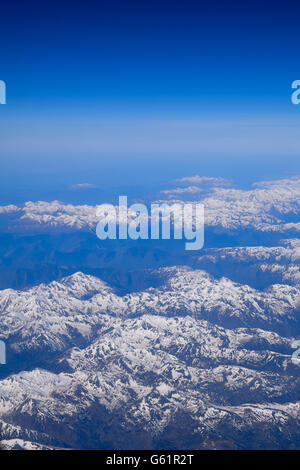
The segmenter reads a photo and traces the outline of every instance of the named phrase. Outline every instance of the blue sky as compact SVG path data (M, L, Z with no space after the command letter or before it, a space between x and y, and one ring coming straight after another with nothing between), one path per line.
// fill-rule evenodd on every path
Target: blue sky
M291 82L300 78L299 63L299 8L296 3L278 5L271 2L215 2L210 5L203 2L110 1L88 2L17 2L1 6L1 53L0 78L7 83L7 105L0 107L1 184L8 189L17 185L65 186L86 181L104 186L112 183L166 179L195 172L217 176L233 176L237 179L254 179L299 173L300 138L299 140L300 108L291 104Z

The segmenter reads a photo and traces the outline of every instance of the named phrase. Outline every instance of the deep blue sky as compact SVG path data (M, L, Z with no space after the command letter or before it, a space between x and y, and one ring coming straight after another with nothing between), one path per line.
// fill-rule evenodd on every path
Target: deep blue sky
M7 2L0 7L0 39L1 49L0 78L7 82L7 105L0 107L1 185L10 189L35 185L63 188L81 182L90 182L102 186L124 182L144 183L148 178L157 181L193 173L231 176L242 181L245 177L255 179L300 173L299 157L300 151L300 108L292 105L290 100L292 80L300 79L299 29L299 9L296 2L232 2L104 1L87 1L81 2Z

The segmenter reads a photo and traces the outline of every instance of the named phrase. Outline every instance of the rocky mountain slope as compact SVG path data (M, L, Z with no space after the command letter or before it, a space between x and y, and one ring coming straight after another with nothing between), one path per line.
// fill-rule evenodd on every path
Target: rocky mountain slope
M99 279L79 273L49 284L18 292L9 289L1 292L1 337L7 340L10 363L17 367L26 358L27 371L10 374L9 367L0 382L0 432L6 446L42 446L76 448L130 448L134 441L137 448L300 448L299 420L300 416L299 388L300 368L291 361L293 337L287 330L287 325L296 324L299 313L299 294L297 286L275 285L263 292L223 279L216 280L204 272L183 268L161 269L162 286L120 297Z

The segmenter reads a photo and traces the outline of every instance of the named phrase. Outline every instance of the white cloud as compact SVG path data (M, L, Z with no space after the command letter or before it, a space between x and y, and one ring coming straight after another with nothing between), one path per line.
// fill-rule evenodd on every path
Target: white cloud
M211 177L195 175L193 176L189 176L174 180L178 183L186 183L201 184L205 184L222 186L226 185L227 187L230 183L231 182L227 179L218 177Z
M163 194L169 195L184 194L195 194L200 193L204 190L202 188L195 186L188 186L190 187L182 188L176 188L168 190L164 190L160 192Z
M72 185L68 188L71 190L91 189L95 189L99 187L93 184L87 183L79 183L77 184Z

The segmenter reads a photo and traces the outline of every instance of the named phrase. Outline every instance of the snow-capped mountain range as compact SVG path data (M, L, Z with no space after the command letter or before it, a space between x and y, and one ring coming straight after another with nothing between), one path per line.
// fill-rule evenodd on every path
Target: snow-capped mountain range
M194 201L201 202L205 208L205 223L207 227L222 229L223 231L238 230L253 230L264 233L273 232L283 234L299 234L300 225L298 221L300 212L300 178L295 178L256 183L251 189L245 190L224 186L223 180L213 179L207 187L207 181L194 177L198 186L170 188L161 192L161 196L168 196L151 202L181 203L185 201ZM12 205L0 207L0 215L5 216L10 215L9 228L12 232L19 229L52 230L58 229L77 230L93 230L98 220L96 213L96 206L67 204L57 201L48 202L42 201L35 202L29 201L20 206ZM182 178L181 184L188 183L188 179Z
M19 292L9 289L1 292L1 336L8 343L10 360L16 364L26 357L27 371L11 374L0 381L0 430L6 446L30 445L78 448L129 448L133 436L138 447L149 448L187 445L202 448L214 446L237 448L255 447L255 440L244 439L255 428L269 430L263 445L278 448L286 446L293 448L295 436L289 439L289 433L299 425L299 367L291 361L293 336L277 334L293 323L296 332L300 298L297 286L275 285L263 292L224 279L216 280L204 272L183 268L170 268L159 271L164 280L161 287L120 297L107 285L95 277L77 273L64 279ZM183 426L183 435L178 434L177 426ZM282 435L278 441L278 426Z
M67 347L72 337L76 343L79 337L83 340L90 337L103 322L106 314L111 317L132 318L147 314L156 315L161 317L190 316L200 320L206 320L222 326L239 327L258 327L273 331L283 332L296 331L299 325L300 286L275 285L263 291L256 290L246 285L239 285L226 278L214 279L205 272L182 267L161 269L158 274L166 279L164 284L160 287L121 296L116 295L107 285L97 278L79 272L60 281L55 281L47 285L40 285L24 291L4 290L0 292L1 337L7 340L13 336L12 352L22 354L22 350L31 351L38 351L45 348L59 350Z
M180 247L156 245L106 245L95 237L96 206L67 204L59 202L28 202L23 205L1 206L0 211L1 241L0 248L1 286L10 287L0 290L0 340L6 341L7 365L0 365L0 438L5 449L133 449L300 449L300 365L292 359L300 332L300 243L299 238L300 178L260 183L247 190L236 189L227 180L194 176L180 179L150 200L170 202L200 201L205 205L207 239L204 250L183 254Z

